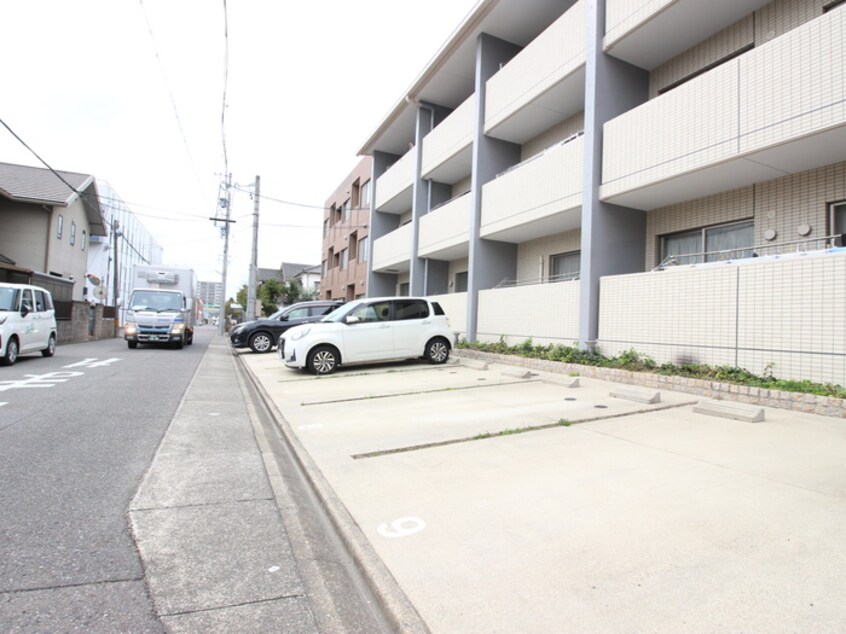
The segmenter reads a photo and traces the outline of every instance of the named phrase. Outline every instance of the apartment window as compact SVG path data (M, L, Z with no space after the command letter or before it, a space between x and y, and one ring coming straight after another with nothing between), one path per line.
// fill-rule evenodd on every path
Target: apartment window
M358 245L358 262L368 262L368 251L369 237L365 236L359 240Z
M410 288L410 287L409 283L401 283L399 286L399 291L398 295L401 296L409 296Z
M704 228L667 235L662 238L662 261L672 256L676 256L676 264L689 264L752 257L752 247L754 243L754 226L752 220Z
M371 181L367 181L361 186L360 191L360 207L363 208L369 209L371 202Z
M356 208L360 208L360 186L359 179L353 182L351 189L351 201L352 207Z
M325 219L323 225L323 237L324 239L328 237L329 223L329 219Z
M468 285L468 271L458 272L455 275L454 291L457 293L462 292L466 292Z
M62 239L64 219L62 214L58 214L57 225L57 239Z
M75 221L72 221L70 231L69 242L71 246L74 246L76 241L76 225Z
M357 232L352 232L349 237L349 259L356 259L357 257L358 244L357 237Z
M81 239L81 249L83 252L86 248L87 238L87 233L84 229L82 232Z
M573 251L564 253L552 255L550 258L550 280L555 281L569 280L578 279L580 272L580 251Z
M340 267L342 271L348 268L349 260L349 249L345 249L341 251L341 256Z
M830 225L832 229L830 233L833 235L841 235L846 234L846 201L842 201L831 204L831 214Z
M351 203L349 199L344 202L342 209L342 218L344 223L349 223L351 216Z
M327 262L325 259L322 263L322 275L324 278L327 274Z

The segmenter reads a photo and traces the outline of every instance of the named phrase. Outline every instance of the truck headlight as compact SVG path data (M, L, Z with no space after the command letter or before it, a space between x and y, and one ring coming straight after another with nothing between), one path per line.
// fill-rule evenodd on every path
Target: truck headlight
M137 334L137 325L133 323L127 323L125 326L125 334L129 335L133 335Z
M174 323L171 329L171 334L176 334L174 335L182 334L185 328L185 324L183 323Z

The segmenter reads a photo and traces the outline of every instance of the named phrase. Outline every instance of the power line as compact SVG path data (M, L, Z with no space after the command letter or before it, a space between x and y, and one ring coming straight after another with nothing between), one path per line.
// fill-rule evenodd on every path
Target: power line
M198 184L201 193L205 196L205 191L194 161L179 114L175 99L165 72L163 63L159 54L151 25L147 15L143 0L139 0L142 11L152 43L153 49L173 110L176 122L193 172Z
M229 69L229 51L228 28L228 13L226 0L223 0L224 26L224 66L223 89L221 115L221 135L224 163L224 174L229 174L228 157L226 141L225 120L225 116L227 105L228 71Z

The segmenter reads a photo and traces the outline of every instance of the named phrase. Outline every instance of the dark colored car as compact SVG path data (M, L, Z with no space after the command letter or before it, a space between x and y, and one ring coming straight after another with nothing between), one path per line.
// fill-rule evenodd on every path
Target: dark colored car
M323 317L342 305L343 301L331 300L306 301L294 304L279 311L266 318L242 323L234 326L230 333L230 340L233 347L238 348L249 347L253 352L264 353L271 351L282 333L294 326L318 321Z

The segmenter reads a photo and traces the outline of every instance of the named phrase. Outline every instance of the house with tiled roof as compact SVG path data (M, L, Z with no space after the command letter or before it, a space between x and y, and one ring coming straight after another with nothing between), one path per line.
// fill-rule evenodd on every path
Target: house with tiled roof
M0 257L7 270L18 269L44 274L64 282L51 289L56 300L84 300L85 277L87 268L89 239L93 236L106 236L106 230L94 176L85 174L6 163L0 163Z

